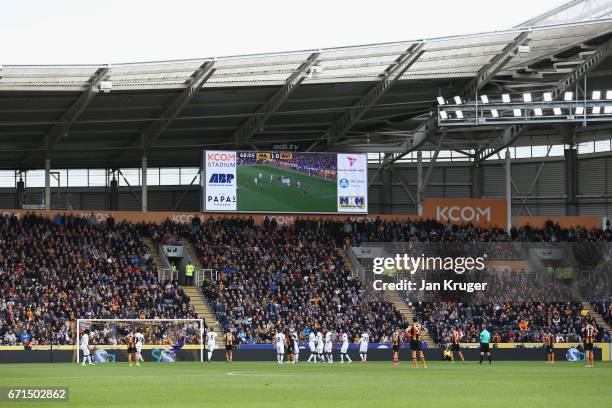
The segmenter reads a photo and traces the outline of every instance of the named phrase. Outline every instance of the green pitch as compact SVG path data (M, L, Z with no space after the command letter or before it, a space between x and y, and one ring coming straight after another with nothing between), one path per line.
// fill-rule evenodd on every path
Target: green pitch
M562 362L549 367L543 362L498 362L491 366L479 366L474 362L452 366L444 362L432 362L427 370L413 369L405 361L395 370L389 362L371 362L364 366L356 362L350 364L317 364L279 365L273 362L200 363L190 362L168 363L149 363L141 367L130 367L125 363L110 363L84 367L74 364L0 364L0 387L68 386L70 395L70 402L41 404L47 407L226 407L387 407L505 407L612 407L612 363L596 363L595 368L587 369L580 363ZM0 403L2 407L34 406L33 403Z
M237 211L305 212L337 212L337 189L335 180L327 180L317 176L309 176L303 173L265 165L255 165L251 166L237 166L237 181L238 185L237 202ZM280 176L289 177L291 181L291 186L284 185L278 180ZM262 177L256 186L254 179L258 176L261 172ZM301 187L296 187L299 180ZM272 174L273 180L269 181Z

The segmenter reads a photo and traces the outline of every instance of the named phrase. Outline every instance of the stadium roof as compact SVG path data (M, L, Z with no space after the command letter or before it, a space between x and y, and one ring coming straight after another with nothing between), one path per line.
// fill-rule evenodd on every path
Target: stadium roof
M379 151L398 153L407 147L421 124L429 118L437 96L453 97L504 55L508 56L478 88L479 92L504 93L543 92L578 66L612 38L612 1L575 0L512 29L478 34L336 48L188 60L105 65L51 66L0 66L0 156L3 168L40 168L45 157L51 158L54 167L109 167L138 165L144 150L152 166L199 165L201 148L269 148L275 144L294 144L314 150ZM461 129L456 137L447 136L445 142L458 149L482 149L499 129L480 127L476 129ZM567 129L539 127L526 130L514 143L532 144L534 133L546 144L567 142ZM612 89L612 63L606 52L605 58L588 75L587 89ZM418 149L431 149L438 141L433 133ZM516 45L529 45L529 53L515 53ZM595 130L610 133L608 125L599 125Z

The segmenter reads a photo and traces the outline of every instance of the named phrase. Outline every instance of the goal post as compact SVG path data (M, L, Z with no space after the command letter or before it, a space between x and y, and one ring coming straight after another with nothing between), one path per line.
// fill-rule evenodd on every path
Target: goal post
M81 339L85 330L90 329L89 350L93 354L102 349L102 354L112 350L124 355L127 350L126 338L128 333L140 332L144 337L143 349L150 350L156 361L175 361L174 346L180 339L184 344L179 350L185 350L192 353L182 353L194 356L196 361L204 362L204 346L203 333L205 328L203 319L76 319L75 337L76 363L81 362ZM116 354L112 354L114 360Z

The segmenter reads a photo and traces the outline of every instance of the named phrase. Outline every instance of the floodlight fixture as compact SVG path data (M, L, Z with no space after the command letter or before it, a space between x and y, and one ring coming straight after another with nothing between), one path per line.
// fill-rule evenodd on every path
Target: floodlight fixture
M525 103L529 103L532 102L532 98L531 93L524 93L523 96L523 100Z
M548 92L544 92L546 93L543 93L543 97L544 101L549 102L553 101L552 100L552 93Z
M564 100L567 101L572 101L573 99L573 92L565 92L564 96Z
M456 110L455 112L458 119L462 119L464 118L463 114L461 110Z
M447 112L442 110L441 112L440 110L440 115L441 119L445 119L444 120L448 119L448 115Z
M594 106L592 109L592 113L595 114L600 114L601 112L601 107L599 106Z
M562 111L561 113L561 108L557 107L554 107L553 110L554 115L561 115Z
M608 100L612 100L612 90L607 90L606 93L606 99Z
M515 117L520 117L521 115L521 109L515 108L514 110L513 108L513 113Z
M462 100L460 96L455 96L454 98L455 104L462 104Z
M497 110L496 109L492 109L491 112L492 117L494 118L498 118L499 116L499 114Z
M534 108L534 114L537 116L542 116L543 113L541 108Z
M600 100L601 98L601 91L597 90L594 90L592 93L592 100Z
M488 96L483 94L483 95L480 96L481 98L482 103L486 104L490 103L489 102Z
M443 97L442 96L438 96L437 99L438 104L440 105L444 105L446 103Z
M612 105L606 105L604 108L604 114L612 114Z
M510 95L508 94L502 94L502 101L505 103L509 103L511 102Z
M583 115L584 113L584 107L582 106L577 106L575 109L575 114L578 115Z

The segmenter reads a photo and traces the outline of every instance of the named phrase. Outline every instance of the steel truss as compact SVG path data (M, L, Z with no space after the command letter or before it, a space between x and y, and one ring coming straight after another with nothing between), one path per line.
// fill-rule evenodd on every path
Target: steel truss
M513 41L506 45L501 52L494 57L490 62L481 68L476 76L458 93L464 99L474 99L478 91L488 83L513 57L518 45L525 44L529 41L529 31L523 31L516 36ZM385 167L401 159L406 155L419 148L438 130L438 122L436 112L432 111L429 116L414 132L409 145L404 152L396 156L384 163Z
M402 76L420 57L425 52L423 43L414 43L405 52L401 54L395 62L386 69L383 79L372 88L356 103L345 113L329 128L324 136L327 140L327 145L332 145L339 141L360 119Z
M280 107L289 97L308 75L311 67L317 63L320 53L312 53L304 63L288 77L285 84L257 110L258 111L242 124L240 128L235 131L233 135L237 146L241 146L248 143L256 132L259 131L266 122Z
M110 68L99 68L91 78L85 91L79 97L61 116L58 120L47 132L44 137L44 142L46 149L45 154L48 157L62 137L66 137L70 129L87 107L100 92L99 85L110 73ZM32 150L23 157L22 162L26 162L38 153L34 150Z
M599 46L588 58L575 68L563 78L549 91L552 95L553 100L556 99L573 86L589 72L599 65L609 55L612 44L612 39ZM506 128L496 137L492 140L488 146L478 152L476 161L480 162L496 154L514 143L526 129L528 125L522 124L516 124Z

